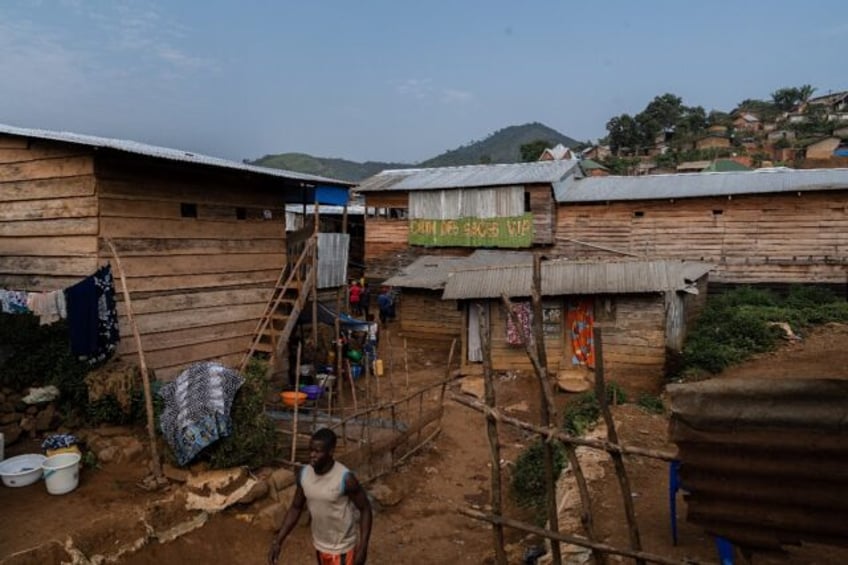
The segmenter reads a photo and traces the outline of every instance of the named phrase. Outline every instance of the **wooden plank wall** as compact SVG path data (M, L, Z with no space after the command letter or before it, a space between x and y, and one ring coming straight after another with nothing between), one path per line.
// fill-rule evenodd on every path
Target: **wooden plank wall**
M527 372L533 372L533 367L522 345L512 345L507 342L506 330L507 324L507 310L500 301L491 301L491 311L492 368L497 371L520 370ZM556 371L559 367L560 360L566 353L566 346L563 333L558 336L545 335L545 344L549 370Z
M605 373L607 382L615 381L631 394L642 392L657 393L661 388L665 363L665 345L666 321L664 296L660 293L654 294L618 295L613 298L614 311L607 319L603 318L596 320L596 325L602 328L604 339L603 348Z
M551 185L545 184L543 185L528 185L524 188L530 197L530 210L533 216L534 236L532 242L534 244L550 244L554 242L554 233L556 208L552 192Z
M460 337L462 330L462 312L457 306L456 300L441 300L441 291L431 291L420 289L403 288L398 310L397 311L401 331L404 337L417 337L429 339L440 339L449 340Z
M59 290L71 285L94 272L97 267L98 204L96 196L93 158L87 149L60 143L33 141L14 136L0 136L0 288L36 291Z
M159 170L153 162L142 168L122 160L105 160L97 162L97 181L101 210L101 236L111 238L121 258L132 297L134 314L141 334L148 365L154 368L159 379L173 379L186 365L197 361L215 359L229 365L237 364L248 347L258 320L270 297L273 286L286 260L285 215L280 197L253 182L231 177L225 173L207 174L176 166ZM118 293L122 340L119 353L135 356L136 346L125 316L126 306ZM181 204L196 204L197 218L182 217ZM99 252L101 261L110 260L109 248L101 241ZM236 207L245 209L245 219L236 219ZM271 210L272 219L263 219L263 210Z
M710 276L710 280L722 283L845 283L848 264L848 190L721 198L717 197L559 206L554 255L578 258L614 258L632 254L640 257L699 260L715 263L718 267ZM604 251L600 247L622 252Z

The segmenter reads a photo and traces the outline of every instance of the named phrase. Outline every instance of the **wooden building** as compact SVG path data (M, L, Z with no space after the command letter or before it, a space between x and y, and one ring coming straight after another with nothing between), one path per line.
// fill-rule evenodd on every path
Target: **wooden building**
M472 268L502 264L532 264L532 256L529 252L511 251L477 250L467 257L456 257L429 255L420 257L397 274L382 283L394 289L397 296L396 309L400 335L405 337L448 340L461 337L462 329L463 312L456 300L443 300L442 295L449 276L454 272Z
M0 125L0 288L30 291L58 290L72 285L113 259L105 240L111 240L120 256L148 364L160 378L171 378L192 361L214 359L234 365L245 353L282 268L288 263L284 204L299 202L346 203L349 184L342 181L259 167L134 142ZM121 317L119 354L134 354L136 346L125 316L126 309L116 276L118 307Z
M552 184L574 173L578 160L555 160L526 163L468 166L385 171L366 180L356 188L365 198L366 208L378 210L377 215L367 215L365 221L365 251L366 277L370 279L387 279L422 255L468 256L475 248L527 249L553 244L556 219L556 207L553 197Z
M681 351L688 326L705 304L707 279L711 265L695 262L663 261L622 261L586 262L561 260L542 262L542 291L543 327L549 374L584 369L589 379L589 369L594 367L594 345L591 339L593 326L603 327L603 355L608 381L615 381L630 392L657 392L662 386L668 351ZM463 372L481 370L482 356L480 341L479 305L488 313L492 353L492 368L497 371L533 371L520 339L517 343L500 295L506 293L518 308L529 309L529 296L532 283L532 265L525 264L505 265L466 269L455 272L448 278L443 295L444 300L458 301L463 314L462 345Z
M848 272L848 169L778 170L763 171L623 177L569 178L555 185L558 208L555 246L548 255L582 259L611 260L622 258L691 260L708 262L717 265L710 278L711 283L757 284L807 283L845 285Z

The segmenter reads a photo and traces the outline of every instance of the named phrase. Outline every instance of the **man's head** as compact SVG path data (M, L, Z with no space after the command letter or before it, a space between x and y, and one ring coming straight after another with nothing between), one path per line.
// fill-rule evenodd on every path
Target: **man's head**
M337 438L336 434L329 428L324 428L317 430L311 437L309 458L310 456L310 463L316 473L321 474L329 470L334 462L333 455L336 444Z

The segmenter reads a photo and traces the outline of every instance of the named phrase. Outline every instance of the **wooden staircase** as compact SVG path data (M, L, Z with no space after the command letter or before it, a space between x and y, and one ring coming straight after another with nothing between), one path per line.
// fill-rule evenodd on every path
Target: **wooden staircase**
M251 344L238 369L243 373L252 357L260 355L269 360L269 371L275 364L275 360L280 358L285 354L285 350L296 323L317 282L317 236L314 235L305 240L302 251L294 264L287 263L281 271L269 301L257 324Z

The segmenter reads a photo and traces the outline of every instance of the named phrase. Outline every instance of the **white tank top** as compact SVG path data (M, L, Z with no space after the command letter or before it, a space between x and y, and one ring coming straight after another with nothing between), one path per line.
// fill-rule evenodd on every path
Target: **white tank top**
M336 461L331 469L323 475L317 475L311 465L306 466L301 470L300 483L305 495L311 518L311 528L314 546L318 551L334 554L345 553L355 547L357 540L357 509L345 492L345 480L349 471L344 465Z

